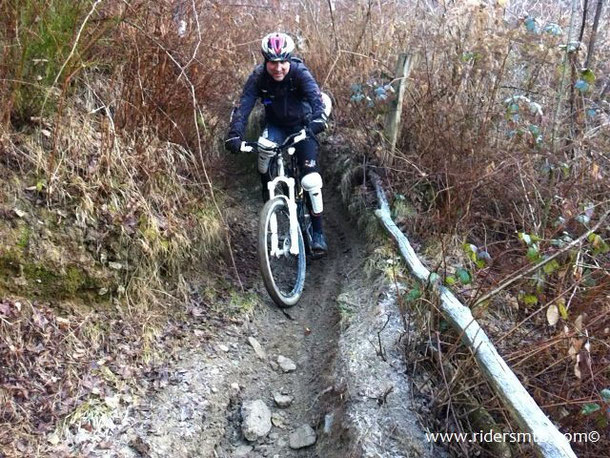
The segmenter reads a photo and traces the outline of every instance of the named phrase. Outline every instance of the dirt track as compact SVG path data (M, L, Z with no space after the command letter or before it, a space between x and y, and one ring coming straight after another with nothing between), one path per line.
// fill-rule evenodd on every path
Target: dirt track
M328 200L327 207L326 229L330 250L326 258L309 262L305 291L298 305L284 311L277 308L261 287L265 307L248 327L245 334L255 337L260 342L266 353L269 361L262 361L258 358L250 359L254 364L244 365L237 369L234 376L244 388L240 392L240 399L263 399L273 412L281 412L285 419L284 427L273 427L279 437L270 444L260 446L249 452L248 456L272 456L278 452L282 457L330 456L314 447L292 451L287 444L287 436L294 429L306 423L316 428L319 436L323 428L325 414L324 405L327 398L341 388L335 386L332 377L335 352L340 333L338 312L336 300L349 276L360 264L363 256L363 247L349 224L341 224L342 212L336 201ZM239 404L234 403L229 427L217 449L218 457L229 457L239 445L249 447L241 438L239 418ZM279 354L292 359L297 365L296 372L284 373L274 364ZM282 392L294 396L294 401L287 409L278 409L273 402L273 394ZM319 439L318 444L325 443Z
M325 228L330 248L327 258L309 262L305 290L300 302L294 307L284 310L277 308L266 292L259 275L255 247L258 212L261 204L255 178L242 172L248 164L238 164L235 171L229 171L231 184L224 191L229 196L226 217L232 222L234 251L244 286L259 295L262 303L244 323L230 325L219 331L217 337L197 348L185 349L179 361L169 369L162 385L119 412L103 438L92 441L91 456L212 457L285 457L428 456L414 421L401 418L409 414L405 407L403 374L398 362L402 354L396 342L401 332L397 328L387 341L389 363L378 358L367 333L376 334L379 320L385 321L377 303L378 287L365 284L362 272L366 255L364 243L354 223L348 220L333 182L325 184ZM245 401L261 399L271 411L273 427L267 436L253 442L245 441L242 432L241 407ZM339 303L347 297L353 306L361 309L363 319L349 328L359 331L342 340ZM297 428L307 423L316 431L317 439L314 445L296 450L289 447L289 436ZM396 387L395 393L383 407L374 395L390 382ZM285 373L277 366L279 354L296 362L296 371ZM291 395L294 399L290 407L280 408L274 403L274 394ZM264 355L256 354L249 339L254 338L262 347ZM373 441L374 454L363 453L363 443ZM348 420L347 404L354 405L355 416ZM371 419L386 426L372 427L367 423ZM393 382L388 379L389 370L397 377ZM358 423L366 425L367 431L358 430ZM397 454L395 441L401 449Z

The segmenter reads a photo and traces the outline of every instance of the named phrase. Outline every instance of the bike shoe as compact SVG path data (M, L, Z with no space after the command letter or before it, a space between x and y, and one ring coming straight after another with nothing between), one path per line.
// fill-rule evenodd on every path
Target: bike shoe
M318 258L323 256L327 253L328 249L324 234L321 232L314 232L312 239L311 248L312 254L314 258Z

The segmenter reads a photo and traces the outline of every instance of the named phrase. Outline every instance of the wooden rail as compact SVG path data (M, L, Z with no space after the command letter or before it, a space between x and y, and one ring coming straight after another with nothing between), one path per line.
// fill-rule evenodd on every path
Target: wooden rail
M392 220L389 206L379 176L372 171L368 171L368 176L376 191L380 207L374 212L385 228L396 241L400 251L411 273L424 285L430 284L439 296L441 310L453 326L462 336L462 342L470 348L480 368L497 394L524 432L529 433L536 451L544 458L577 458L567 439L543 412L506 363L472 315L471 311L459 301L449 289L441 285L430 282L430 272L420 261L407 238Z

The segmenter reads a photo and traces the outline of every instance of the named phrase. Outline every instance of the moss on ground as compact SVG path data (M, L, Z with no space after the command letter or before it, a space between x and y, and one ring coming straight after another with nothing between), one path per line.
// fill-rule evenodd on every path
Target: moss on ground
M109 285L107 281L92 278L85 269L75 264L69 265L64 269L59 270L42 262L31 260L25 260L17 250L11 250L0 253L0 294L10 293L26 298L47 300L68 299L83 299L90 300L93 295L97 296L96 302L104 302L106 296L98 296L98 291L102 288L108 289Z

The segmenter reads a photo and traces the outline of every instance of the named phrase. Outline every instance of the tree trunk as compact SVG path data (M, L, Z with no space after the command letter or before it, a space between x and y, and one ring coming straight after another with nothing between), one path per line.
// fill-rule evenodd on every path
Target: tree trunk
M584 0L583 13L583 14L579 36L579 42L583 41L584 32L586 24L587 17L588 11L588 0Z
M587 51L587 55L584 67L586 68L590 68L590 65L593 65L594 48L597 36L597 32L602 11L603 7L603 0L598 0L595 13L593 26L589 42Z

